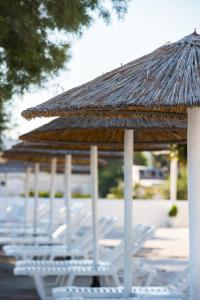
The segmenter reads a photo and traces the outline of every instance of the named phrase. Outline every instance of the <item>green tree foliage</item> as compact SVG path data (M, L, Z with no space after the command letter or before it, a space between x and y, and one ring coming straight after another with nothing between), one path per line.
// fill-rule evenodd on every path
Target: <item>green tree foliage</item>
M114 159L112 160L108 160L108 164L105 166L101 166L99 172L99 191L100 197L106 197L110 193L114 194L116 198L122 198L123 196L123 184L122 186L123 178L123 160L118 160ZM147 165L147 160L145 155L142 152L138 152L134 154L134 163L138 165Z
M134 164L136 165L140 165L147 166L148 164L148 162L147 158L143 152L136 152L134 155Z
M177 199L182 200L186 200L188 199L188 195L187 182L188 182L187 177L187 167L185 165L181 164L180 164L178 180L177 185Z
M28 90L32 85L41 85L49 75L56 75L58 71L64 67L65 63L70 58L69 51L70 45L69 38L72 34L76 34L80 35L84 29L90 26L95 18L99 17L103 18L106 22L110 21L112 12L116 13L120 18L126 13L129 0L28 0L8 0L4 1L0 1L0 101L11 99L14 94L21 94ZM2 105L0 105L0 123L3 123L3 112Z
M112 188L117 187L119 184L123 179L123 162L122 160L110 159L109 161L108 159L108 164L99 168L99 196L105 198Z
M99 16L103 17L106 21L110 21L111 13L104 5L104 2L112 3L114 11L121 17L126 11L127 7L127 1L123 0L110 0L106 1L96 0L24 0L8 0L4 1L0 1L0 79L0 99L10 99L14 93L23 92L32 84L41 84L49 74L55 73L64 66L64 64L69 57L68 51L70 44L66 41L66 37L70 34L81 34L84 27L88 27L92 23L94 16L93 12L98 12Z
M179 145L177 146L178 150L178 155L180 164L186 166L187 162L187 145Z

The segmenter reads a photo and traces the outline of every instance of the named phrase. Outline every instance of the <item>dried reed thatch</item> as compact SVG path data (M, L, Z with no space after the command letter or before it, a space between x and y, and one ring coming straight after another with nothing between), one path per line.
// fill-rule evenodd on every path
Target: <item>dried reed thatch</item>
M87 144L81 144L83 143L77 144L79 143L73 144L74 143L48 141L44 142L28 142L26 141L22 143L29 148L53 149L74 150L89 150L91 145ZM136 143L134 147L134 151L151 151L166 150L170 150L170 144L152 143L147 144L143 143ZM98 146L98 152L103 151L112 151L113 154L114 152L115 151L122 151L124 147L124 144L108 144L102 144Z
M113 118L108 119L92 117L69 117L65 118L59 118L26 134L22 135L20 139L35 142L45 142L47 141L71 143L78 143L83 145L88 143L97 145L110 144L122 145L124 138L124 128L134 129L134 142L139 144L160 143L185 143L187 138L186 130L187 126L186 121L180 120L154 120L144 118L126 119Z
M49 163L51 159L51 158L56 157L58 158L58 163L60 164L64 164L64 156L56 156L55 154L53 155L49 153L42 154L41 152L34 151L34 150L31 152L21 151L17 151L13 149L14 150L8 150L4 152L3 157L7 159L12 160L24 161L34 163L38 162L39 163ZM91 164L90 163L89 158L84 158L78 157L72 159L72 164L87 165ZM105 162L101 160L100 163Z
M25 173L28 167L32 170L30 171L34 171L34 163L32 163L24 161L10 160L8 160L4 163L0 164L0 173ZM86 165L75 165L75 163L72 167L72 173L75 174L89 174L90 172L90 167ZM49 163L41 163L40 166L40 171L43 172L51 172L51 164ZM57 165L56 172L59 173L63 173L65 168L64 164L62 163L63 164L58 163Z
M66 116L70 113L80 114L84 112L88 114L101 111L113 116L119 110L152 113L156 111L162 113L176 113L185 114L188 107L200 106L200 36L195 32L174 43L164 45L151 53L133 61L119 68L105 74L87 83L63 93L35 107L25 110L22 114L25 118L30 119L37 116Z
M0 173L21 173L26 171L27 167L32 166L32 164L29 164L25 162L13 161L7 161L5 162L0 164Z
M40 143L35 143L34 146L30 147L26 144L22 143L16 144L18 145L13 146L12 150L13 150L20 153L20 152L30 154L39 154L42 156L49 156L53 157L62 158L67 154L71 154L73 158L85 158L89 159L90 155L90 151L88 150L61 149L49 148L47 144L46 147L42 147L41 148ZM123 156L123 152L115 151L116 152L106 151L99 151L97 155L101 158L122 158Z

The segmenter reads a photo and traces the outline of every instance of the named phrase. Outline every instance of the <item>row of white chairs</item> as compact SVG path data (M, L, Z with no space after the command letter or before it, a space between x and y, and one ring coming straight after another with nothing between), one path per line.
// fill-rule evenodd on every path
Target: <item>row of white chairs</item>
M86 213L80 206L73 205L71 210L72 222L71 242L70 247L66 243L66 225L62 224L54 231L50 240L48 236L35 236L27 235L21 236L23 232L23 225L20 230L15 232L16 237L12 235L12 226L5 225L4 235L0 240L0 244L4 244L3 249L6 255L10 255L15 256L17 260L14 275L27 276L31 276L34 280L36 288L41 299L44 300L85 299L109 299L126 298L123 288L121 288L123 277L123 239L116 248L110 249L100 246L100 259L97 265L92 261L92 228L87 226L91 217L90 213ZM152 280L156 275L156 269L145 266L140 260L134 258L133 272L134 283L142 282L145 287L133 287L132 294L128 298L137 299L185 299L188 289L188 284L187 271L183 272L173 285L166 287L150 287ZM152 237L154 230L153 226L143 225L137 225L133 230L133 238L132 255L135 256L147 240ZM113 229L116 224L116 220L109 217L101 217L98 223L98 231L99 239L103 238ZM101 282L106 288L73 287L79 277L101 278ZM60 216L65 213L62 208L59 212ZM63 260L54 260L59 257ZM71 260L62 258L70 257Z

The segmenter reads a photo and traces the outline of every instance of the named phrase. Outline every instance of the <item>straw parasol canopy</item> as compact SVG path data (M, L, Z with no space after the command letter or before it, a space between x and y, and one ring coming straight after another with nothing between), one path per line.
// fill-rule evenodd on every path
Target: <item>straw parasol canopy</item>
M176 117L184 117L188 107L200 106L200 90L199 86L200 78L200 35L195 32L174 43L167 43L154 51L123 66L96 78L93 80L63 93L35 107L25 110L22 114L25 118L30 119L34 117L51 116L66 116L70 114L94 114L95 112L107 115L112 115L117 113L128 112L133 116L133 112L147 114L154 112L160 113L160 118L164 112L164 118L169 112Z
M7 160L3 163L0 163L0 173L24 173L29 167L32 171L34 168L34 164L29 162L23 161L11 160ZM88 174L90 173L90 169L89 166L85 165L80 165L74 164L72 167L72 173L77 174ZM40 165L40 171L45 172L51 172L51 164L49 163L43 163L41 164ZM57 164L57 168L56 172L59 173L63 173L65 168L63 164Z
M49 155L60 158L68 154L70 154L75 158L89 158L90 154L90 153L89 149L85 150L76 150L76 148L67 149L58 147L56 148L51 145L49 148L50 144L43 144L41 147L40 143L32 143L31 147L29 144L21 143L15 145L12 149L16 151L16 152L20 152L24 153L25 152L30 153L34 152L35 153L41 154L42 156L46 154ZM123 156L123 152L117 151L114 152L110 151L99 151L99 157L102 158L122 158Z
M50 152L52 151L44 151L43 153L42 148L39 152L38 149L33 149L29 151L23 150L17 149L19 150L17 150L13 149L4 151L3 158L5 158L11 160L15 160L27 162L36 163L49 163L52 157L53 158L57 158L58 160L58 164L64 164L65 160L65 155L61 154L56 154L56 151ZM72 158L72 164L84 165L88 165L91 163L90 162L89 158L85 157L75 157L77 158ZM106 164L106 161L100 158L99 163L102 164Z
M23 141L42 142L50 141L53 142L72 143L74 144L78 143L83 145L88 143L96 145L113 144L118 145L122 147L124 138L124 129L134 129L134 143L136 144L169 143L185 143L187 138L187 124L185 120L154 120L143 118L127 119L113 118L106 119L98 117L90 117L81 117L77 118L75 117L59 118L48 123L20 137Z
M13 161L7 161L5 162L0 164L0 173L20 173L25 172L28 167L32 167L32 164L26 163L27 162Z
M24 141L22 144L30 148L53 149L57 149L70 150L74 149L79 150L89 150L90 146L89 144L84 144L80 143L80 144L76 143L76 144L64 142L54 141L36 142L32 142ZM157 143L159 144L154 143L152 144L148 143L148 144L143 143L139 144L135 144L135 148L134 151L154 151L167 150L171 150L171 145L169 144L165 144ZM100 150L107 151L111 151L114 155L114 151L122 151L123 149L123 145L119 144L111 144L107 143L109 144L104 144L99 146L98 149Z

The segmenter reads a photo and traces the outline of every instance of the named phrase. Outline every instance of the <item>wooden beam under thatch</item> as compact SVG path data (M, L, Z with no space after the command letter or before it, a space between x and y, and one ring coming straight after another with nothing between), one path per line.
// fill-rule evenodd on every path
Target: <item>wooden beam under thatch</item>
M66 116L73 113L78 114L84 113L89 114L94 114L94 110L98 113L102 111L107 112L107 115L120 112L121 110L126 111L135 111L136 114L143 111L155 115L155 112L160 113L161 118L163 113L186 114L186 108L191 107L200 106L200 35L195 32L176 42L166 44L152 52L118 68L80 86L65 92L35 107L25 110L22 114L25 118L30 119L34 117L51 116Z
M101 146L105 144L112 144L119 145L119 149L122 145L124 140L124 128L130 129L134 129L134 143L137 144L180 143L185 143L187 138L187 124L185 120L154 120L143 118L128 119L112 118L107 119L94 117L69 117L65 118L59 118L28 133L21 136L20 139L25 141L40 142L44 142L48 141L78 144L93 144Z

